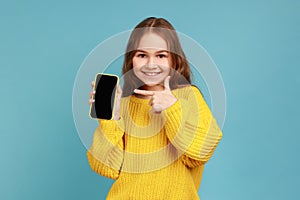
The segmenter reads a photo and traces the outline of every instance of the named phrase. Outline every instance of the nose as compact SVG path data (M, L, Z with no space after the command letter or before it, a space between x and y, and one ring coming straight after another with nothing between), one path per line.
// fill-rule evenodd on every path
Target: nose
M153 56L149 56L148 61L149 62L146 64L151 65L155 64L154 61L154 57Z
M155 61L155 57L151 56L149 56L147 64L147 67L152 68L156 68L157 66L156 62Z

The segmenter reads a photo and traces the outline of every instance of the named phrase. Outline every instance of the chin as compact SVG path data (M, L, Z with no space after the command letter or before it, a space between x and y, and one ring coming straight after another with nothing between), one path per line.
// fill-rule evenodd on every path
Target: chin
M161 85L163 83L163 79L162 82L160 79L159 81L155 80L151 80L143 78L139 78L142 82L144 85L151 86Z

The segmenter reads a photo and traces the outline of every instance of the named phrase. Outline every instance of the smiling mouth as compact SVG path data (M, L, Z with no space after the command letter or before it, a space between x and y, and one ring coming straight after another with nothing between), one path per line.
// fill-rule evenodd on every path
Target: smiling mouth
M162 72L141 72L144 74L148 76L155 76L160 74Z

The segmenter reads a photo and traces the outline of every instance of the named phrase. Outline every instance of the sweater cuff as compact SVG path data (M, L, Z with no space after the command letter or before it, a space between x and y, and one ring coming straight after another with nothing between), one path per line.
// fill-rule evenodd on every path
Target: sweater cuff
M99 120L99 125L94 132L94 136L92 144L88 152L89 152L88 156L94 156L90 157L90 161L91 166L94 170L98 172L102 171L105 177L110 175L103 171L107 171L106 166L114 170L119 170L123 159L123 140L122 135L123 137L124 132L121 127L123 121L117 120L119 121L111 120Z
M109 164L108 162L104 163L104 162L97 159L89 149L86 153L88 159L88 163L90 164L92 170L97 173L103 176L116 180L119 176L119 169L116 167L109 166Z
M109 140L111 142L114 144L116 144L124 134L124 123L123 118L118 119L120 120L111 120L99 119L99 124L101 129L104 134Z

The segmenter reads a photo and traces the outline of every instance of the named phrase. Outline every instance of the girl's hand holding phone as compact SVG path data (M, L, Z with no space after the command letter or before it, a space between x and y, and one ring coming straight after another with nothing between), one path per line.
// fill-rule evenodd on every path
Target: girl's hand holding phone
M119 120L120 118L120 103L122 94L122 90L120 86L118 84L117 86L117 93L116 100L115 104L116 104L114 107L114 115L113 119L115 120ZM91 106L92 103L96 101L93 98L93 94L94 96L96 92L95 91L95 81L92 81L91 85L92 89L92 92L90 92L90 97L88 103Z
M159 113L164 110L173 105L177 100L177 98L172 94L169 83L170 79L170 76L168 76L164 81L164 90L160 91L151 91L135 89L134 92L145 96L150 96L151 98L149 103L152 107L152 111L156 112L154 113Z
M90 106L95 100L92 98L95 93L94 87L95 85L95 81L92 81L91 85L92 89L92 92L90 92L90 95L88 103Z

